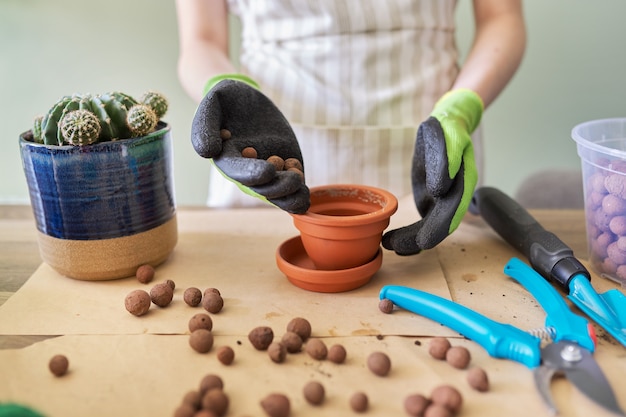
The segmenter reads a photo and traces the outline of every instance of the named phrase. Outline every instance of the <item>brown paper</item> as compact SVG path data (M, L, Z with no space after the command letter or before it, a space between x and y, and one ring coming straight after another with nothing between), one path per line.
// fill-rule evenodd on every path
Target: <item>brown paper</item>
M390 337L379 339L372 337L323 338L328 347L338 342L347 349L347 361L341 365L325 360L314 360L305 353L289 354L284 363L276 364L269 359L267 352L255 350L245 338L234 336L217 336L212 350L206 354L198 354L188 346L188 336L130 335L107 336L65 336L48 340L23 349L0 351L0 401L15 401L37 409L48 417L95 416L171 416L187 391L197 389L202 376L211 373L219 375L224 381L224 391L230 399L228 416L264 415L258 401L273 391L289 396L293 416L332 415L350 415L349 398L356 391L365 391L371 404L367 416L406 415L402 403L409 394L419 393L428 396L437 385L450 384L459 390L464 398L461 414L466 417L491 417L527 415L549 415L533 383L532 371L517 363L489 358L481 348L464 339L452 339L452 344L466 346L472 354L471 366L484 367L490 379L491 390L483 393L472 390L466 382L467 370L455 369L446 362L435 360L428 355L428 338ZM589 400L563 379L557 379L552 386L553 396L563 416L606 416L610 415ZM374 351L385 351L391 359L392 371L385 378L374 375L366 367L367 356ZM309 405L302 396L302 387L311 379L322 383L326 392L325 402L318 406ZM619 403L626 404L626 392L616 384L626 370L624 361L614 361L612 367L604 366L609 380L614 382ZM53 376L47 368L49 359L57 353L65 354L70 361L69 373L59 378ZM229 367L218 362L215 351L225 344L235 350L235 360ZM608 357L600 352L597 357L602 367Z

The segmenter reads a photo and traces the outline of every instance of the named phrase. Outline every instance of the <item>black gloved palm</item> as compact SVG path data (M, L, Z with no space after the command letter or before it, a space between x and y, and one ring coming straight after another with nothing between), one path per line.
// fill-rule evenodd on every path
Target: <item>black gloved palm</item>
M200 156L212 159L220 172L228 179L234 182L246 193L267 201L288 212L298 214L306 212L310 204L309 190L300 174L292 171L277 171L274 165L266 160L271 156L278 156L284 160L295 158L302 163L302 154L296 137L287 120L270 99L248 83L231 79L223 79L210 89L199 105L192 123L191 139L193 147ZM257 153L257 158L242 157L242 149L253 147ZM230 132L230 139L223 139L221 133L224 129Z

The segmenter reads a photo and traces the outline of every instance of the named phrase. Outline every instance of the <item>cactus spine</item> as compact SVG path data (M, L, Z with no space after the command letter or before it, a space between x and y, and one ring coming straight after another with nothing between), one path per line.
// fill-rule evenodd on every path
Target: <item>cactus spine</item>
M121 92L111 92L97 95L85 94L78 94L63 97L55 103L43 118L36 118L33 127L33 136L35 141L51 145L62 145L69 144L80 145L124 139L145 135L154 129L160 118L167 109L167 102L163 96L153 92L146 93L143 97L147 103L141 104L131 96ZM157 113L152 106L159 107ZM77 114L72 112L79 110L83 111ZM91 137L98 131L96 138ZM97 130L94 118L99 126ZM87 111L91 116L85 115Z

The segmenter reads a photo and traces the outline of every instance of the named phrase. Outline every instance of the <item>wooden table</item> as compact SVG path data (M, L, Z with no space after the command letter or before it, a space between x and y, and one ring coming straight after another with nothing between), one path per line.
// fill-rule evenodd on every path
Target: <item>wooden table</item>
M23 286L41 264L36 240L37 234L30 206L5 206L0 208L0 306ZM471 398L467 400L466 412L459 414L472 416L503 415L496 410L487 412L490 403L501 410L499 396L503 394L512 398L516 398L515 392L519 387L514 386L516 379L524 379L526 391L532 391L531 399L535 394L528 369L518 365L510 365L510 361L500 361L489 358L483 350L472 342L459 337L454 342L470 347L484 366L490 366L493 371L504 377L502 385L494 387L492 397L483 397L477 402ZM580 211L563 211L541 210L532 213L548 230L553 232L572 248L579 258L584 259L586 252L584 213ZM471 281L470 277L460 277L454 270L455 256L463 256L466 252L462 249L456 254L452 252L440 257L441 265L453 299L462 293L459 302L466 302L468 296L459 285ZM41 341L52 337L45 335L0 335L0 349L27 349ZM568 399L572 394L572 387L565 383L557 383L555 394L558 398L558 403L565 413L576 410L566 408ZM418 344L418 340L392 336L384 339L383 344L391 349L406 349ZM527 408L524 403L507 405L507 415L516 415L511 410L520 410L520 416L527 415L526 411L536 409L548 415L540 400L536 399L537 404ZM210 210L202 208L179 208L178 215L180 219L199 218L205 214L209 214ZM601 339L608 349L603 358L606 366L607 354L615 361L624 356L622 347ZM320 413L308 413L303 410L311 408L299 402L293 416L318 414L331 415L334 411L319 409ZM307 366L316 368L310 371L313 376L319 374L332 380L333 375L325 374L327 370L311 365L310 360ZM336 396L328 400L334 406L342 406ZM574 407L586 407L583 400L577 399ZM357 334L354 339L359 343L367 343L367 339L363 339ZM338 380L344 377L350 370L333 376ZM381 415L379 410L372 409L370 415ZM439 365L438 370L443 373L450 372ZM401 369L398 378L406 383L406 374L404 381ZM106 337L107 342L116 341L115 337ZM616 371L608 369L609 373L613 379ZM528 393L521 397L522 401L528 401ZM623 391L622 386L614 386L615 390ZM397 390L407 390L406 386L402 385ZM503 317L491 317L500 322ZM508 375L512 370L520 375ZM156 335L145 335L148 339ZM301 359L306 366L307 359ZM376 336L368 336L375 341ZM624 402L622 393L620 402ZM247 397L241 396L242 401Z

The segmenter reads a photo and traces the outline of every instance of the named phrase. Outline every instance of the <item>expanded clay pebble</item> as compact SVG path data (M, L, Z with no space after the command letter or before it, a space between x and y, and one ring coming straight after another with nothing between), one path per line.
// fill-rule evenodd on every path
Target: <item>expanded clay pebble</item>
M435 337L430 341L429 348L429 354L434 358L440 360L446 360L446 355L448 351L451 347L451 345L448 339L444 337Z
M364 392L355 392L350 398L349 402L352 410L356 412L362 413L368 410L369 404L369 400L367 396Z
M303 166L301 162L301 161L296 158L286 158L284 164L284 170L289 170L290 168L294 168L300 171L303 171Z
M221 295L215 292L208 291L210 292L205 292L204 296L202 299L201 303L204 309L211 313L215 314L219 313L222 309L224 305L224 301Z
M307 341L311 335L312 331L311 325L309 321L301 317L297 317L288 322L286 330L292 332L293 332L299 335L303 342Z
M446 361L454 367L458 369L466 369L469 364L471 359L471 355L468 349L462 346L452 346L446 353Z
M376 375L380 376L384 376L388 375L391 369L391 361L388 355L383 352L377 351L370 354L367 359L367 366L370 371Z
M305 350L308 355L314 359L319 360L327 359L326 358L328 354L328 350L326 345L321 339L317 338L312 338L307 341L305 346Z
M60 354L58 354L53 356L50 360L48 365L49 369L56 377L60 377L66 374L69 366L69 362L67 356Z
M282 343L278 342L273 342L267 347L268 354L271 360L276 363L281 363L285 361L287 353L287 349Z
M274 165L276 171L282 171L284 168L285 163L284 159L279 156L275 155L270 156L266 161Z
M208 330L204 329L195 329L191 334L189 338L189 345L196 351L200 353L206 353L210 351L213 345L214 339L212 332Z
M234 360L235 354L234 350L229 346L221 346L217 351L217 357L220 362L225 365L231 365Z
M203 295L205 296L210 293L214 293L221 296L221 293L217 288L211 287L205 289Z
M223 140L227 140L231 138L232 137L231 132L227 129L221 129L220 132L220 138Z
M142 316L148 312L151 304L151 298L147 291L141 290L132 290L125 298L125 307L127 311L136 316Z
M150 296L152 303L162 308L168 306L171 302L173 298L173 291L170 285L166 283L160 283L153 286L150 290Z
M224 386L223 381L221 377L215 374L206 374L201 380L199 386L199 391L203 397L206 392L212 389L218 388L223 390Z
M258 350L265 350L269 347L273 340L274 336L273 330L267 326L259 326L249 331L248 338L252 345Z
M416 417L422 417L425 411L430 404L430 400L421 394L411 394L406 397L404 403L404 408L406 412L409 416Z
M485 370L479 367L475 367L470 369L467 373L467 380L470 386L474 389L480 392L485 392L489 390L489 381L488 376Z
M202 398L201 405L202 409L212 412L217 416L221 416L225 415L228 409L229 405L229 399L228 397L221 388L214 388L209 390L204 394Z
M188 404L195 410L199 409L201 406L202 396L200 392L195 390L192 390L187 392L183 398L182 403L184 404Z
M186 304L192 307L196 307L201 304L202 298L202 293L199 288L193 287L185 289L183 294L183 298Z
M277 393L271 393L265 397L259 402L262 408L269 417L288 417L290 414L290 402L288 397L283 394Z
M153 266L149 264L145 264L138 267L135 275L137 280L141 283L145 284L151 282L153 279L155 274L155 270Z
M388 299L381 299L378 304L379 308L380 311L386 314L390 314L393 311L394 305L392 301Z
M460 411L463 401L462 395L457 389L452 386L448 385L440 385L435 388L431 393L430 397L432 404L437 404L443 406L447 409L454 414L458 413Z
M346 350L343 345L337 344L333 344L328 350L327 359L334 363L340 364L344 362L346 358L347 354Z
M455 414L448 409L444 406L439 404L430 404L424 412L423 417L451 417Z
M303 391L303 395L307 402L313 405L319 405L323 403L325 398L325 391L324 386L320 383L316 381L311 381L304 385Z
M193 407L191 404L185 403L183 401L183 403L179 405L176 409L174 413L174 417L195 417L197 412L197 408Z
M198 313L191 317L188 323L188 327L190 332L192 332L198 329L205 329L211 331L213 323L211 318L208 314L204 313Z
M281 344L284 345L288 353L295 353L300 352L302 348L303 342L300 336L293 332L287 331L289 332L284 333L281 339Z
M245 158L257 158L258 154L255 148L251 147L245 147L241 152L242 156Z

